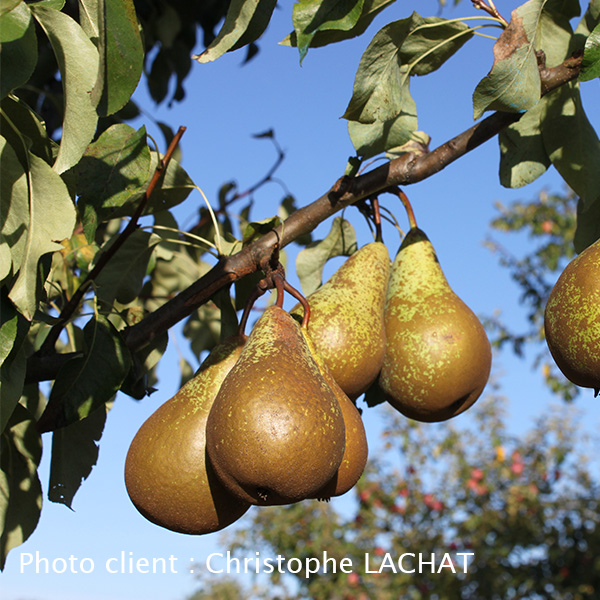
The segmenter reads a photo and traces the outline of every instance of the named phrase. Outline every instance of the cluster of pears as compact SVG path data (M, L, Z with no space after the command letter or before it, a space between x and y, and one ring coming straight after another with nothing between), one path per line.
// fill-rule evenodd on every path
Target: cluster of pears
M395 408L407 417L425 422L442 421L457 415L471 406L481 394L487 382L491 366L491 347L483 327L475 315L450 287L441 268L433 246L423 231L417 227L411 212L411 228L405 237L392 264L385 244L378 241L366 245L352 255L326 283L307 299L312 310L308 331L338 384L350 398L354 399L374 385L378 385L385 399Z
M365 431L359 411L336 383L309 336L305 318L303 326L283 309L278 297L278 304L268 307L256 323L248 337L242 334L226 340L213 350L194 377L144 423L132 441L125 464L125 481L130 498L139 511L152 522L175 531L191 534L202 534L220 530L241 517L251 505L289 504L307 499L325 499L345 493L356 484L366 465L368 449Z
M486 386L491 364L491 348L480 321L449 287L430 241L413 220L393 263L381 240L365 245L348 259L324 285L306 299L295 293L302 301L288 313L283 308L283 289L296 291L279 279L277 303L265 310L247 337L243 332L244 317L238 335L224 341L213 350L194 377L144 423L131 444L125 464L125 482L131 499L140 512L154 523L178 532L201 534L216 531L237 520L252 505L278 505L342 495L356 484L366 465L368 449L363 422L354 400L377 384L388 402L405 415L423 421L441 421L459 414L473 404Z
M546 341L555 362L566 377L576 385L594 389L596 397L600 392L600 241L599 239L570 262L560 276L550 295L546 306L544 324Z

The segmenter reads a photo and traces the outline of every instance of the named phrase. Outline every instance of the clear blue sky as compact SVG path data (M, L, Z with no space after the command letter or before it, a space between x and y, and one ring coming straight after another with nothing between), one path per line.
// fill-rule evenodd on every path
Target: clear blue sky
M186 82L187 99L171 108L153 106L142 83L135 96L147 113L176 127L183 124L188 128L182 142L183 166L213 202L222 183L235 178L242 190L261 177L276 158L268 141L252 139L252 135L273 127L287 157L278 174L302 206L317 198L342 174L348 157L353 151L342 115L351 94L355 68L371 37L388 19L405 17L417 4L421 15L435 14L438 3L430 0L417 3L400 2L384 13L361 39L310 52L300 68L296 50L276 45L289 31L291 1L282 4L260 45L261 52L249 65L241 66L243 53L230 54L209 65L195 64ZM176 391L179 378L176 347L172 342L160 370L159 391L140 403L120 394L109 417L101 443L99 462L74 499L73 510L45 501L40 524L28 542L11 552L0 580L2 600L181 600L194 589L193 577L189 572L189 560L203 561L210 552L223 550L217 534L193 538L157 528L139 515L127 497L123 481L123 464L129 443L144 420ZM540 189L561 190L561 181L552 170L535 184L517 191L501 188L497 177L499 151L494 139L430 179L406 189L421 225L435 246L450 284L476 313L489 314L499 308L515 329L526 323L518 302L519 290L483 244L497 199L505 203L535 197ZM439 72L411 83L419 111L420 128L431 135L433 148L472 125L471 91L490 68L492 40L474 39ZM539 373L532 372L529 364L506 353L495 357L495 371L502 374L503 391L511 398L511 427L516 433L525 429L552 401ZM105 568L106 560L122 554L136 558L175 557L177 574L108 574ZM75 557L92 559L96 568L90 574L35 574L34 565L19 571L22 552L50 559ZM273 215L284 192L272 184L259 192L252 217L258 220ZM584 85L587 111L599 131L598 80ZM578 402L592 428L598 429L600 410L587 391ZM190 223L202 200L195 192L177 212L182 227ZM365 412L370 446L376 448L381 409ZM361 245L370 239L357 210L348 210L347 216L356 227ZM523 236L513 236L502 241L518 254L529 247ZM47 489L50 437L46 434L41 483ZM466 0L456 9L446 9L444 16L475 14ZM392 256L399 242L394 230L385 230ZM391 198L386 203L406 226L404 214ZM518 2L499 2L498 6L506 17ZM149 117L144 121L155 139L162 139ZM315 238L323 237L330 228L330 221L316 229ZM293 254L289 253L288 275L294 284ZM179 345L192 361L183 341ZM478 46L478 52L469 52L471 46Z

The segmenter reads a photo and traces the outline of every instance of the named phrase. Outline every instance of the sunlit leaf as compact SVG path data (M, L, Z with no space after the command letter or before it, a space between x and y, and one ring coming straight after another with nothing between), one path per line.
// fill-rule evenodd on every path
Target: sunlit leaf
M389 121L365 124L354 121L348 121L348 129L350 138L358 156L365 159L375 156L393 148L403 145L408 142L417 130L418 126L416 111L416 105L406 86L404 92L405 99L403 103L406 112Z
M79 0L81 25L88 36L95 44L98 49L100 58L100 66L94 92L93 103L98 103L98 113L102 116L111 115L124 106L137 86L142 72L144 53L137 18L132 0Z
M35 423L26 409L18 403L5 430L0 437L0 522L2 526L2 532L0 536L0 569L4 568L8 552L26 541L37 526L42 505L42 491L36 468L41 460L42 446L41 436L36 430Z
M367 124L377 122L388 122L414 109L405 105L410 76L427 74L437 69L461 47L472 35L472 30L463 23L447 21L436 17L424 18L413 12L411 17L388 24L377 33L362 56L355 79L352 97L343 117L349 120Z
M95 134L97 121L97 114L92 99L92 94L97 78L99 66L99 57L97 49L87 36L79 24L66 14L54 9L39 5L31 5L34 16L44 30L49 39L55 54L63 83L64 99L64 115L60 148L53 168L57 173L62 173L77 163Z
M582 63L582 67L579 79L582 81L587 81L595 78L600 77L600 23L590 34L586 41Z
M362 13L364 0L299 0L293 6L293 22L296 36L296 40L302 62L313 38L317 31L335 30L348 31L355 27Z
M357 248L356 235L354 229L350 223L341 217L336 217L333 221L330 232L325 239L311 243L297 255L296 264L296 272L301 284L304 295L308 296L321 285L324 266L329 259L338 256L349 256L355 252Z
M192 57L201 63L207 63L215 60L225 53L242 47L256 40L265 31L270 19L278 0L232 0L224 22L219 33L207 49L199 55Z
M2 161L2 187L14 182L11 193L3 196L3 206L8 199L9 218L8 233L2 232L7 239L19 232L19 238L11 248L13 255L13 267L19 269L19 275L10 292L10 298L26 318L32 320L37 304L37 295L38 261L44 254L62 249L59 242L71 236L76 220L75 210L66 185L57 173L44 161L29 152L29 173L24 173L14 153L2 137L0 139L0 157Z
M323 29L316 31L309 42L308 47L313 48L319 47L353 38L362 34L368 27L379 13L397 0L364 0L362 12L354 26L347 30L337 29ZM280 42L281 45L292 46L298 46L298 42L295 30Z
M503 32L494 46L494 63L491 71L477 86L473 95L474 118L478 119L486 110L499 110L509 112L523 112L533 107L541 98L541 88L540 77L535 53L538 29L546 0L531 0L513 11L509 25Z
M146 129L142 126L138 131L125 124L116 124L107 129L98 139L88 147L77 167L77 188L79 196L78 206L87 240L92 241L99 224L107 219L121 216L124 212L116 210L129 202L133 204L129 212L135 211L136 201L140 201L140 194L134 195L147 181L150 171L151 156L146 141Z
M34 23L29 9L25 2L20 2L14 9L0 16L0 42L1 46L0 59L0 99L4 98L12 90L26 83L31 76L37 63L37 40Z

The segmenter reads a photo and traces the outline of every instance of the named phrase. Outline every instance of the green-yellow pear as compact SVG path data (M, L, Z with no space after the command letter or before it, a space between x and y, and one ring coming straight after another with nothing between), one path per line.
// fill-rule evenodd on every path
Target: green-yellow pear
M383 315L391 261L386 246L380 242L373 242L364 246L344 262L325 284L307 298L310 306L310 317L308 328L311 337L337 383L350 399L354 400L369 388L377 377L382 365L385 343ZM292 313L303 315L302 309L299 305L293 308Z
M155 524L177 532L192 534L204 534L220 530L235 521L247 511L250 505L231 494L216 477L206 455L206 423L209 411L223 380L240 355L246 338L236 335L216 346L193 377L173 397L158 408L143 424L130 445L125 464L125 481L129 496L140 513Z
M421 421L442 421L461 413L473 404L481 394L488 380L491 364L491 347L483 327L475 315L451 289L443 273L433 246L423 231L413 226L401 245L392 267L385 312L386 346L379 384L388 402L406 416Z
M255 324L237 363L225 379L210 412L207 423L207 451L217 474L230 491L245 501L259 505L288 504L311 497L333 477L341 463L345 447L345 431L343 415L335 396L323 378L310 352L298 323L282 308L270 305Z
M598 395L600 388L600 239L586 249L568 264L556 283L549 297L545 311L545 335L549 349L558 367L569 380L579 386L593 388Z

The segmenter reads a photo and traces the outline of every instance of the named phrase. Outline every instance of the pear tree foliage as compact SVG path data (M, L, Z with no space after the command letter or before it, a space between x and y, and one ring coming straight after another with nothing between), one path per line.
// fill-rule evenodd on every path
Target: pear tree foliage
M99 442L110 406L119 391L139 400L152 391L169 328L179 322L194 354L198 357L232 329L257 278L260 264L247 258L267 251L273 230L287 232L283 242L308 246L296 268L313 288L328 258L351 254L356 244L349 223L336 217L325 240L312 240L291 194L282 199L278 215L249 219L252 195L226 183L190 231L182 230L171 209L189 200L196 186L184 169L175 131L159 122L165 140L151 140L143 126L135 130L127 121L141 114L131 96L142 80L156 102L185 102L184 82L226 53L241 51L245 60L260 60L261 37L277 7L276 0L223 0L178 3L153 0L0 0L0 194L0 329L2 461L0 475L0 568L9 552L34 532L42 506L42 489L37 472L44 432L51 432L52 459L47 499L68 505L96 462ZM577 217L572 229L576 252L600 238L600 142L585 113L579 88L600 76L600 1L529 0L510 14L500 14L492 2L463 2L460 18L444 18L443 1L436 16L418 14L419 4L389 0L299 0L294 3L288 31L281 32L282 44L298 51L300 63L312 49L367 35L374 18L390 17L369 41L359 64L347 66L357 73L344 116L356 154L348 162L345 181L353 179L366 160L381 156L390 162L412 151L427 158L427 134L418 130L417 107L409 87L414 78L438 71L456 53L480 52L476 39L483 34L497 38L489 57L490 69L473 91L473 115L477 121L495 111L503 125L497 129L500 151L500 184L515 188L533 182L553 165L574 193ZM224 278L223 265L242 265L242 277ZM332 215L315 205L310 216L318 223ZM181 308L189 294L199 299L188 311ZM437 170L426 163L418 177L432 176ZM183 364L182 379L190 376L191 365ZM261 136L277 144L270 131Z

